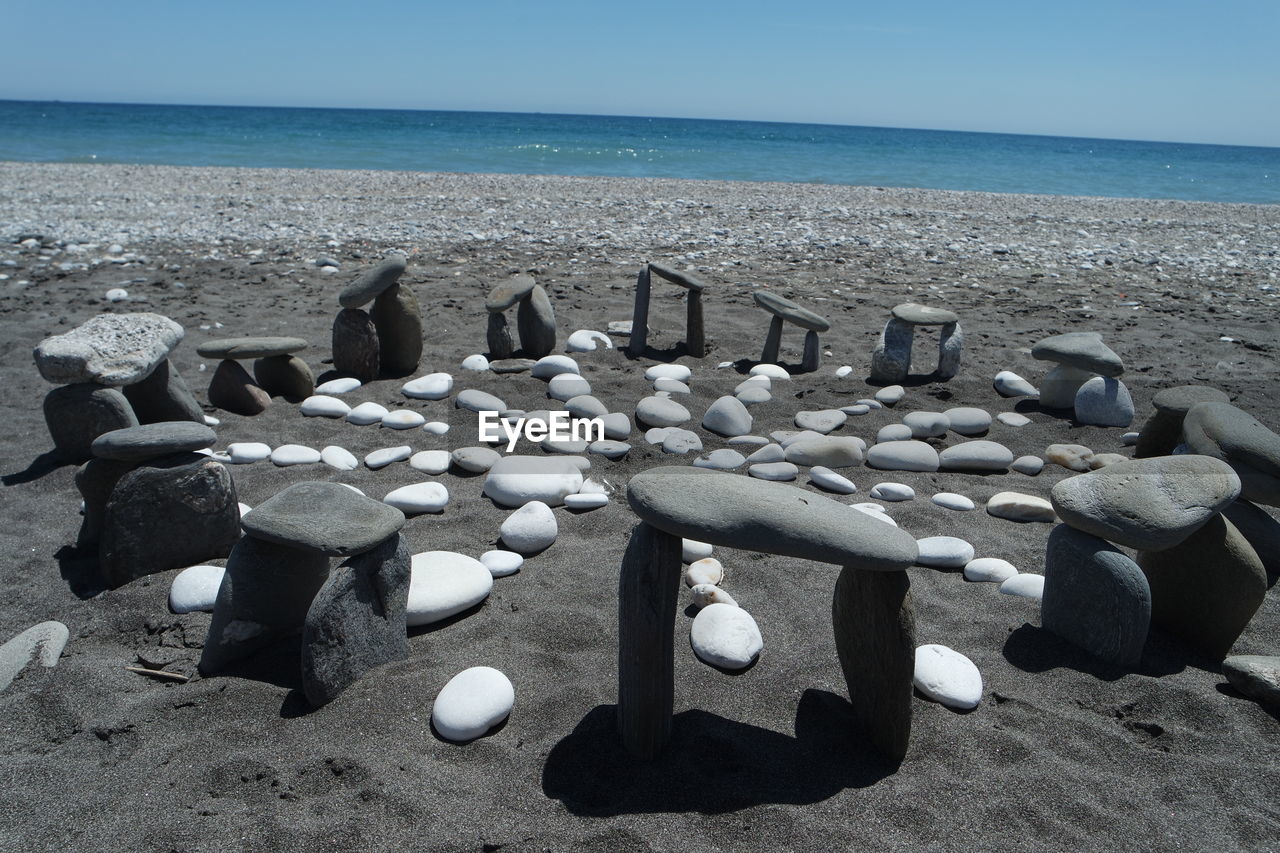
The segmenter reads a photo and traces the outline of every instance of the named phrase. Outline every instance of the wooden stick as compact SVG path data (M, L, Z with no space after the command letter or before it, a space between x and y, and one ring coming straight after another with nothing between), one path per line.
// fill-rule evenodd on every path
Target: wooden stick
M191 679L189 676L179 673L133 666L125 666L126 670L155 677L164 678L182 682L187 682Z

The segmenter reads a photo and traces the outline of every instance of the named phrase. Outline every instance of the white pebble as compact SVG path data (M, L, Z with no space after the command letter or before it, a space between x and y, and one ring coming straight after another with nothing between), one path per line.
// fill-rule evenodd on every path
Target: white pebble
M433 705L431 715L432 724L441 737L452 742L466 742L480 737L510 715L515 699L514 687L504 673L490 667L479 666L467 669L457 674L442 688Z
M401 389L401 393L408 397L416 399L437 400L446 398L452 390L453 384L453 377L447 373L433 373L405 382Z
M259 442L237 442L228 445L226 453L233 464L248 464L264 460L270 457L272 450L267 444Z
M365 465L371 469L376 470L391 464L409 459L413 454L412 448L406 445L396 447L379 449L371 452L364 459Z
M586 352L595 351L601 343L606 349L613 349L613 343L607 335L598 331L584 329L575 331L568 336L565 347L566 352Z
M487 371L489 368L489 360L482 354L473 354L466 357L461 363L461 368L473 371Z
M933 503L944 508L959 511L966 511L973 510L975 506L974 502L967 497L959 494L947 492L935 494L931 499Z
M1013 427L1023 427L1031 422L1030 418L1020 413L1014 412L1002 412L997 415L997 420L1001 423Z
M699 584L692 587L691 591L694 607L700 609L716 603L737 607L738 605L731 595L716 585L710 584Z
M1018 570L1008 561L998 558L985 557L972 559L964 567L964 576L968 581L1002 583L1011 577L1018 574Z
M321 450L321 461L333 468L340 470L353 470L357 468L359 463L356 457L346 449L338 446L330 445Z
M667 378L686 383L691 379L691 371L688 366L676 364L657 364L649 367L644 374L644 378L651 382L659 378Z
M304 416L313 417L322 417L339 418L344 417L351 411L351 407L345 402L334 397L326 395L314 395L303 400L300 406L300 411Z
M419 626L433 623L457 614L481 602L491 593L494 575L480 561L460 553L445 551L431 551L412 555L411 572L406 614L408 626Z
M838 368L835 372L835 378L842 378L851 374L853 370L852 366L845 365Z
M885 406L892 407L902 400L905 395L905 389L900 385L891 385L877 390L874 395L875 400Z
M370 425L381 422L388 413L388 409L380 404L371 401L367 401L358 405L350 410L346 416L347 422L357 425Z
M964 710L975 708L981 701L983 689L982 677L976 666L965 656L945 646L933 644L927 644L916 648L913 684L916 689L929 698L949 707Z
M123 301L128 299L128 292L122 288L113 288L106 291L105 296L106 300L113 303Z
M350 377L340 377L323 383L315 388L315 393L326 395L342 394L351 392L359 388L362 384L360 380Z
M425 417L416 411L405 409L400 409L390 412L382 418L381 423L383 427L395 429L411 429L425 424Z
M759 364L752 367L748 374L752 376L764 376L774 380L790 380L791 376L785 368L775 364Z
M933 536L917 540L918 554L916 564L922 566L940 568L960 568L975 558L974 546L961 538L946 536Z
M276 448L271 452L270 459L276 465L281 467L302 464L309 464L321 461L321 456L320 452L312 448L296 444L286 444Z
M724 569L719 560L713 557L707 557L696 560L689 564L685 572L685 585L692 587L701 584L707 584L718 585L722 583L724 576Z
M609 501L608 496L604 494L578 494L566 495L563 500L566 507L575 510L589 510L603 507L607 505Z
M437 421L423 423L422 429L426 432L437 435L442 435L448 432L450 427L448 423Z
M1044 587L1044 576L1030 573L1020 573L1001 582L999 589L1001 593L1022 597L1038 601L1042 600Z
M449 501L449 495L445 486L437 482L422 482L397 488L388 493L383 499L384 503L399 509L407 515L438 512L442 511Z
M449 469L451 462L451 455L449 451L443 450L425 450L414 454L409 459L409 465L416 470L430 474L442 474Z
M915 496L914 489L904 484L889 482L883 482L874 486L870 492L870 497L881 500L897 502L913 500Z
M809 474L811 482L823 489L839 494L852 494L857 491L857 487L852 481L840 474L824 466L815 466L809 469Z
M485 552L479 559L481 563L488 569L493 577L503 577L511 575L519 571L524 561L524 557L515 552L501 549L496 549Z
M538 360L530 370L532 378L549 379L558 374L567 373L579 374L580 370L575 360L567 356L559 355L548 355Z
M184 569L174 578L169 593L168 602L170 610L174 613L179 614L197 611L212 611L226 570L221 566L199 565Z
M1041 457L1029 455L1016 458L1010 465L1010 470L1030 476L1034 476L1040 473L1043 469L1045 463Z
M501 525L500 534L502 542L512 550L525 555L536 553L546 549L553 544L558 534L558 524L553 511L545 502L534 500L525 504L507 517Z
M707 543L689 539L682 539L682 561L685 563L692 563L698 560L710 557L713 552L713 546Z
M740 670L750 665L762 651L763 643L759 629L754 619L742 608L722 603L712 603L701 609L691 624L690 640L693 649L698 658L707 663L728 670Z

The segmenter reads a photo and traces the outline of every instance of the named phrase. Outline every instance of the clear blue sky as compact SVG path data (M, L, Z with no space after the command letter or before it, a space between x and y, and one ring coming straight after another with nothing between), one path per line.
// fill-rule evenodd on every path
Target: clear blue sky
M1042 0L788 0L781 2L502 0L457 2L184 0L41 0L36 4L0 0L7 35L0 57L0 98L177 103L532 111L792 121L1280 146L1280 0L1079 0L1049 3Z

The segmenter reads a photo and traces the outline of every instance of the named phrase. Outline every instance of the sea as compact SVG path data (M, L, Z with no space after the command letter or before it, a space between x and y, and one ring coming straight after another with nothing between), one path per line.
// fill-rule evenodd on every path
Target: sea
M0 161L110 163L540 174L762 181L1280 204L1280 148L1155 142L856 126L648 117L449 111L244 107L0 101Z

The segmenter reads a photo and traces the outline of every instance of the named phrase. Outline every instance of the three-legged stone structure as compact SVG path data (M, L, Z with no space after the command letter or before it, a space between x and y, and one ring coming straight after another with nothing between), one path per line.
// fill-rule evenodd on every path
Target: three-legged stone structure
M753 295L755 303L773 316L761 357L761 363L774 364L778 361L783 323L787 321L806 329L802 365L802 371L809 372L817 369L820 357L820 342L818 333L827 331L831 326L826 319L788 299L767 291L756 291Z
M907 378L911 364L913 331L915 326L941 326L939 344L939 360L935 375L940 380L952 379L959 371L963 342L963 334L956 314L950 311L911 303L904 303L894 307L883 331L881 339L872 355L870 381L879 384L895 384Z
M681 538L843 566L834 588L833 619L835 642L857 723L877 748L895 761L904 758L909 741L915 642L913 607L906 570L917 559L917 544L907 533L854 513L836 501L787 485L699 468L669 467L649 470L633 477L628 486L628 502L642 521L634 528L621 568L619 591L619 664L618 727L627 750L643 760L657 756L669 738L674 705L673 631L681 578Z
M651 274L655 274L669 282L686 288L686 347L688 354L696 358L704 358L706 346L702 303L701 299L705 284L687 273L674 270L662 265L650 262L642 267L638 276L632 323L628 351L634 356L641 355L647 343L648 319L651 285Z
M512 356L514 349L509 328L504 312L517 304L517 328L521 349L531 358L540 358L549 354L555 346L557 333L553 308L547 291L535 282L532 276L521 274L513 277L491 290L485 305L488 312L487 341L490 356L494 359L506 359Z

